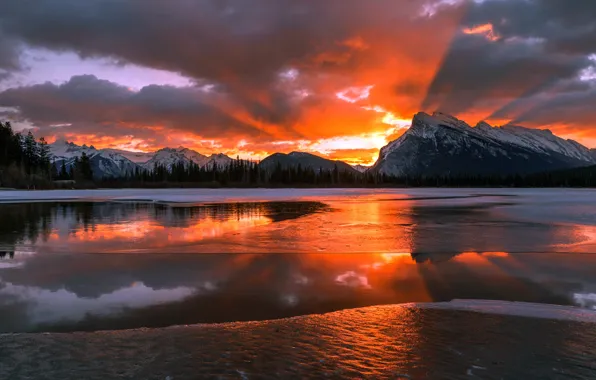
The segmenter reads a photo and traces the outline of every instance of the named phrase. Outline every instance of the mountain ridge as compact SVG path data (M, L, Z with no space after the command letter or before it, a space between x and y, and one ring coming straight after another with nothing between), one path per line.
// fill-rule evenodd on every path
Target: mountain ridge
M342 161L327 159L311 153L295 151L287 154L283 153L273 153L260 162L259 166L264 169L270 171L274 170L278 165L283 169L290 167L298 167L299 165L303 168L309 168L317 171L321 169L326 171L333 170L336 166L340 172L360 173L350 165Z
M415 175L441 175L464 174L474 175L485 174L521 174L585 166L596 163L595 154L589 149L573 140L566 140L555 135L549 130L532 129L513 125L494 127L485 122L480 122L474 127L452 116L437 111L431 115L420 111L413 118L411 127L400 137L381 148L378 160L370 170L376 172L394 176Z
M74 163L75 157L79 157L84 153L89 156L92 169L96 178L113 178L122 177L134 173L136 169L142 169L150 171L157 165L161 165L170 171L174 165L181 162L186 168L192 161L200 167L212 168L215 164L220 167L228 165L233 159L222 153L206 156L191 149L182 147L176 148L164 148L151 153L133 152L111 148L99 149L85 144L80 145L60 139L49 145L51 160L58 168L64 164L69 169ZM134 162L129 157L135 158Z

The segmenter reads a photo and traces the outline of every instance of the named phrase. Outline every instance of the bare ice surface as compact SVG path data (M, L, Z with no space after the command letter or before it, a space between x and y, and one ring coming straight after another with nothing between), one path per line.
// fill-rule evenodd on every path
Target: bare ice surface
M464 300L456 299L449 302L424 303L416 304L417 307L423 308L449 310L472 311L481 313L503 315L517 316L537 318L565 320L596 323L596 311L574 307L534 303L486 300Z
M197 325L155 329L137 329L88 333L15 334L1 335L0 378L59 379L102 379L111 378L150 379L279 379L360 378L383 379L409 378L414 379L593 379L596 368L596 338L594 325L570 320L556 320L423 307L412 305L388 305L258 322Z

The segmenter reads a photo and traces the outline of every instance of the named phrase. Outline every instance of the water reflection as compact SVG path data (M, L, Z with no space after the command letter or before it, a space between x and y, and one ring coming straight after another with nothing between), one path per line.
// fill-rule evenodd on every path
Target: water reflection
M259 320L326 312L364 306L411 302L446 301L457 298L495 299L593 307L590 297L596 296L596 256L582 255L565 258L558 254L508 255L504 254L464 253L448 261L419 263L406 254L322 254L286 254L146 255L33 255L21 266L1 269L0 274L0 331L89 330L232 321Z
M243 235L250 228L294 219L324 210L326 206L319 202L295 202L289 203L263 202L261 203L242 203L218 204L188 207L174 207L167 205L147 203L69 203L47 204L41 203L10 205L0 205L0 209L6 217L0 220L0 247L15 255L13 251L100 253L131 252L181 252L194 245L229 234L233 236Z
M590 224L553 222L547 219L531 220L515 212L526 205L512 202L515 197L489 196L458 199L447 198L380 200L361 198L353 198L318 201L241 203L189 206L148 203L44 203L0 205L0 252L62 252L112 253L119 252L191 253L252 253L375 252L384 253L401 252L412 253L418 262L447 260L462 252L595 252L596 226ZM561 211L554 218L565 216Z
M515 213L517 203L496 195L472 199L416 199L380 200L357 198L317 201L244 203L188 206L151 203L43 203L0 205L0 315L0 331L85 330L278 318L364 306L407 302L446 301L456 298L495 299L596 307L596 255L559 253L563 252L590 252L592 225L524 219Z

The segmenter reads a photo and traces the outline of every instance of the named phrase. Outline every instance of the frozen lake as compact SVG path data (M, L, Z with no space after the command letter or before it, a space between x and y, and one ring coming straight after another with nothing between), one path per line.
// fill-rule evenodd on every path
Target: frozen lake
M25 376L31 368L19 364L19 351L42 347L60 359L53 377L92 378L67 366L71 346L87 351L110 345L104 359L120 369L145 378L194 378L178 368L182 361L152 357L150 341L165 345L180 334L189 335L169 350L169 355L182 355L199 340L227 335L235 349L211 343L191 355L194 364L187 370L200 371L197 361L209 361L212 355L224 355L234 367L205 366L205 373L240 378L238 373L272 373L303 378L304 372L272 357L328 372L332 378L338 368L343 375L389 378L399 371L419 379L421 368L452 378L475 376L494 378L564 377L563 373L586 379L596 361L594 338L582 337L580 331L594 329L596 297L596 194L595 190L526 189L216 189L159 190L0 191L0 332L26 332L34 334L3 335L2 378ZM388 344L407 345L414 329L423 348L373 353L366 359L370 346ZM276 349L279 331L296 330L297 352ZM117 358L135 353L156 373L136 372ZM338 350L335 356L305 352L322 341ZM376 326L381 326L369 343L355 343L367 334L357 329ZM531 302L530 306L472 301L446 302L457 299ZM501 340L491 360L490 345L482 352L481 345L499 335ZM504 351L506 344L516 345L517 355L524 355L525 365ZM447 341L465 332L464 320L475 333L455 343ZM210 327L189 327L187 333L165 327L200 323ZM229 335L235 332L251 337L244 346ZM417 319L443 321L437 326L421 327ZM341 350L326 340L338 333ZM560 346L561 336L568 336L575 346ZM427 306L386 306L406 303L423 303ZM549 364L549 355L560 358L556 365ZM385 313L389 320L380 325L377 319ZM102 361L87 352L85 360ZM103 330L87 336L76 332ZM262 356L246 352L263 349ZM382 363L401 362L393 368ZM60 334L38 335L47 331Z

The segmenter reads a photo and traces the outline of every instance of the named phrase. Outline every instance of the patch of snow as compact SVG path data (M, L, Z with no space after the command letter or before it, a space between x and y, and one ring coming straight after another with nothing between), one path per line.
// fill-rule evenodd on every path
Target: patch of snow
M141 164L146 162L152 158L155 153L153 152L134 152L123 150L107 148L101 151L112 154L116 156L121 156L126 158L132 162L137 164Z
M152 170L156 164L165 166L167 170L171 170L172 167L180 162L187 166L192 162L196 164L200 167L205 167L210 168L215 165L220 166L227 166L232 160L231 158L223 154L213 154L210 156L206 156L188 148L181 147L177 148L165 148L158 151L153 155L153 157L142 165L146 170Z
M581 307L596 310L596 294L594 293L575 293L573 296L575 302Z
M578 143L572 140L566 140L556 136L549 130L532 129L513 125L507 125L500 127L493 127L483 121L475 127L482 135L492 139L525 148L540 153L548 154L554 152L570 157L585 161L594 161L589 149Z
M596 323L596 311L575 307L533 303L489 300L465 300L457 299L449 302L419 303L413 305L420 308L435 309L442 309L468 311L490 314L517 316L547 319L568 320L575 321Z
M369 168L368 166L360 165L352 165L353 168L357 171L361 173L362 173L366 172Z

